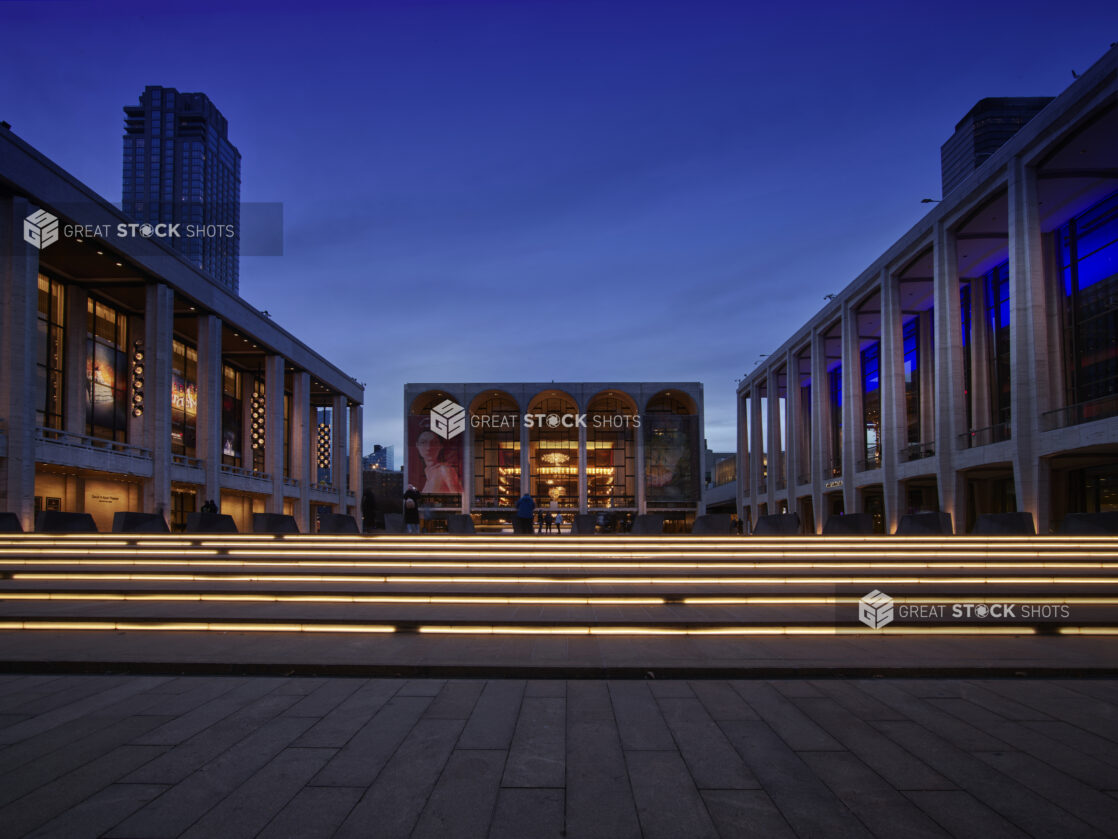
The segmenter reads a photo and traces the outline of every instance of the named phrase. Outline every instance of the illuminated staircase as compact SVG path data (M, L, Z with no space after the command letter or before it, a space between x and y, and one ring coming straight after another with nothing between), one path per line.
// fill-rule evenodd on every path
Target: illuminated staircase
M269 536L25 535L0 537L0 631L236 632L445 635L687 636L1118 635L1118 540L1109 537L889 538L626 537ZM892 615L877 611L878 629L859 621L859 599L877 590L891 599Z

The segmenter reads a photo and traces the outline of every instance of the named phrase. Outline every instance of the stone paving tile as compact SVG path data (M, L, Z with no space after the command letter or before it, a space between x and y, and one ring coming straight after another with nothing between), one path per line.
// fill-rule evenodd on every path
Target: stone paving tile
M681 697L663 697L658 700L664 717L697 788L702 789L757 789L759 784L713 719L709 716L698 699Z
M232 747L249 738L299 699L297 695L269 694L199 732L189 739L173 746L164 754L139 769L126 778L126 782L176 784L209 763ZM152 745L164 745L156 734L148 734L137 738L134 742ZM312 723L304 718L292 718L304 721L303 730Z
M167 787L162 785L114 784L94 794L80 804L60 815L29 835L38 839L80 839L84 837L98 837L114 825L165 791Z
M411 835L415 839L472 839L485 836L491 823L506 755L504 750L457 749L451 755Z
M758 715L733 688L727 681L705 681L695 680L688 683L694 693L699 699L712 718L716 720L760 720Z
M134 694L142 692L166 680L161 677L122 677L116 683L104 690L99 691L42 713L37 713L33 718L0 731L0 743L13 744L39 733L61 726L95 711L110 707L115 703Z
M527 697L523 699L502 780L502 787L563 787L565 775L565 732L566 700L562 698Z
M985 839L1027 839L1028 835L965 791L959 790L948 791L937 790L933 791L909 791L904 795L918 806L951 835L959 837L976 836Z
M508 748L512 739L520 706L525 689L525 682L521 680L498 681L490 680L485 686L461 736L458 748L486 750Z
M625 762L605 683L599 682L573 682L568 685L568 707L566 741L566 821L568 836L575 837L618 839L640 836L640 826Z
M227 839L255 837L272 820L325 764L335 753L334 749L286 748L208 812L183 834L184 839L205 839L217 836Z
M272 820L259 835L259 839L331 839L354 806L366 790L360 787L323 787L307 786L302 789Z
M876 766L872 769L854 754L839 752L803 752L800 756L816 775L823 780L847 807L877 836L904 836L913 839L940 839L949 835L897 789L890 774Z
M485 685L484 680L447 680L442 688L424 714L424 718L451 719L460 719L465 720L469 718Z
M316 723L293 745L308 747L343 747L369 720L398 691L399 683L386 679L371 679L363 682L357 690Z
M1117 680L951 680L675 681L379 679L180 677L10 677L0 683L7 695L26 697L36 685L53 700L10 725L23 734L0 751L0 836L286 837L379 836L605 837L1032 836L1111 836L1118 821L1118 749L1106 730L1116 711Z
M673 751L632 750L624 753L643 836L649 839L673 839L684 836L694 839L717 839L717 832L700 795L680 755Z
M65 747L35 759L24 762L0 777L0 806L6 805L99 757L114 748L125 744L164 722L166 718L151 716L134 716L121 719L82 738L70 741Z
M701 796L721 839L793 839L796 835L767 793L762 790L701 790Z
M991 772L990 767L977 757L958 748L949 741L930 732L914 722L884 721L874 724L877 728L965 790L1033 836L1054 839L1076 836L1104 836L1059 807L1041 799L1025 786L999 772Z
M254 776L308 727L309 721L304 718L286 718L280 717L261 725L255 732L150 803L106 834L113 837L135 837L139 839L153 839L178 836L209 812L239 786Z
M569 835L564 828L564 806L565 798L563 789L519 789L501 788L499 792L488 835L489 839L524 839L529 836L535 839L561 839Z
M0 822L6 833L14 837L24 835L72 809L91 796L117 781L133 769L142 765L164 751L166 747L126 745L118 747L24 796L6 807L0 808Z
M793 829L801 836L866 837L871 835L863 825L801 758L765 721L745 721L721 722L723 730Z
M674 741L657 703L644 681L610 681L608 686L614 713L623 748L627 750L671 750L675 748Z
M991 752L981 752L977 757L1007 776L1015 780L1087 823L1106 833L1118 829L1118 804L1103 793L1083 782L1069 777L1034 757L1016 752L1001 753Z
M362 685L361 680L341 679L333 680L308 680L317 684L312 691L298 693L303 697L284 712L286 716L295 716L320 717L324 716L353 695ZM291 680L297 683L302 680Z
M842 748L830 734L810 720L807 716L770 684L763 681L733 681L732 686L774 731L794 750L838 750Z
M807 697L795 700L795 704L819 725L831 733L847 750L886 777L895 789L950 789L956 786L921 761L885 737L877 730L828 698L822 697Z
M311 782L315 785L366 786L372 784L381 770L431 702L431 697L397 696L389 700L348 742Z
M338 832L338 837L362 837L368 835L372 826L376 836L391 839L410 835L431 792L444 769L465 723L460 719L420 719L407 735L363 797L352 810Z

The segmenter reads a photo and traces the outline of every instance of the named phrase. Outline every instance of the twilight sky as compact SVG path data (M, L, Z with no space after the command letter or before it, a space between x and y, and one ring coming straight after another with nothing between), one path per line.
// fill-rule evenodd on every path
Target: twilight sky
M13 131L111 201L120 201L123 110L151 83L206 93L229 120L231 140L242 153L242 200L284 203L285 256L241 258L241 295L366 385L365 442L402 445L402 387L407 381L700 380L705 386L707 440L716 451L734 449L734 383L927 212L919 199L940 194L939 148L974 102L986 96L1056 95L1118 40L1118 2L1082 0L1066 7L1048 2L815 2L427 0L161 4L112 0L0 0L0 114Z

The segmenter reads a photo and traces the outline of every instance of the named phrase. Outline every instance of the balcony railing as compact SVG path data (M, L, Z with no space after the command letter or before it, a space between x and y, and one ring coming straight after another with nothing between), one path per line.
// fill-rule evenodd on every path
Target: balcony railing
M832 458L829 462L824 476L830 478L835 477L841 477L843 472L842 465L842 460L840 456L839 458Z
M300 485L300 481L289 476L284 476L283 480L284 486L299 487Z
M36 427L36 438L55 444L79 449L107 451L124 456L140 459L150 460L152 456L151 450L117 441L74 433L46 427Z
M1111 394L1106 396L1071 405L1041 414L1041 431L1047 431L1076 425L1097 420L1118 416L1118 394Z
M797 485L801 485L810 484L812 481L812 476L809 474L799 474L796 479Z
M776 479L775 486L776 491L782 491L786 489L786 480L782 475Z
M337 487L331 483L323 482L314 482L310 485L312 490L332 493L337 492Z
M757 487L757 495L765 495L768 491L767 481L761 481Z
M222 464L221 469L222 473L240 477L243 477L265 481L271 481L271 475L268 473L236 466L226 464Z
M960 448L975 448L1005 441L1011 439L1011 427L1009 422L1004 422L986 428L978 429L973 429L959 436Z
M867 449L865 459L856 462L856 472L863 472L881 467L881 450L879 445L874 447Z
M176 454L172 454L172 461L174 464L197 469L203 468L203 460L185 455Z
M935 456L935 445L933 440L929 442L912 443L900 450L899 457L902 462L909 462L923 459Z

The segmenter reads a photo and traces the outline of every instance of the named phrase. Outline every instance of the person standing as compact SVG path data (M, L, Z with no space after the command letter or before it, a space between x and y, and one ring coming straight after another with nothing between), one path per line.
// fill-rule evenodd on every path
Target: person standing
M517 502L517 512L514 532L519 534L532 535L532 525L533 513L535 509L535 502L527 491Z
M420 499L420 495L413 484L409 484L407 490L403 496L403 513L406 532L412 534L419 534L420 513L419 509Z
M363 520L363 533L371 533L375 526L375 520L376 506L375 495L371 489L365 489L362 498L361 509Z
M552 513L548 512L545 516L545 523L546 533L550 534L552 532L552 528L554 521L554 517Z
M555 517L556 532L561 534L562 530L561 530L563 523L563 517L561 513L557 513Z

